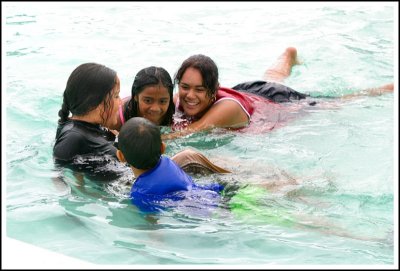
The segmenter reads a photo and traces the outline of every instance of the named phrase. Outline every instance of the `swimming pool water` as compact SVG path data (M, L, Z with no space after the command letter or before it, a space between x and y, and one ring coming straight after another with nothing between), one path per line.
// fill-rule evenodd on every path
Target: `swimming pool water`
M4 194L6 236L92 263L112 265L232 265L245 267L253 265L294 266L310 265L389 266L398 265L396 241L397 231L397 185L398 170L394 165L398 156L397 93L374 97L364 97L322 108L318 107L281 116L290 120L271 130L267 129L275 116L268 115L254 122L251 127L242 131L228 131L216 130L210 133L200 133L168 142L167 154L171 155L188 147L195 148L217 163L235 172L225 176L193 176L197 182L219 181L242 187L236 195L216 208L207 208L195 198L155 217L147 217L130 204L126 196L129 186L129 171L122 179L108 183L99 183L86 179L83 186L70 170L57 170L53 165L52 151L63 90L69 75L75 67L84 62L98 62L116 70L121 80L122 97L129 95L134 75L143 67L154 65L166 68L172 77L182 61L192 54L202 53L212 57L219 67L221 85L229 87L244 81L260 79L263 73L288 46L296 46L301 64L295 66L285 84L297 90L315 95L337 96L396 81L398 39L396 25L398 7L396 3L369 4L363 3L232 3L197 3L163 2L143 3L9 3L2 3L3 15L3 131L5 154L2 183Z

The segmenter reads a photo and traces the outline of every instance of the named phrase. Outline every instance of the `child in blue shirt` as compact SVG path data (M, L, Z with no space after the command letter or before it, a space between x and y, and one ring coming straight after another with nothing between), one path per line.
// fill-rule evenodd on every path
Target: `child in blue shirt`
M120 161L128 163L132 170L136 179L131 189L130 194L132 202L142 210L147 211L153 211L157 209L157 204L166 200L176 200L183 199L185 195L184 191L201 190L210 190L216 197L223 190L223 186L218 184L211 184L207 186L200 186L195 184L190 176L185 173L175 162L166 156L162 155L165 151L166 145L162 142L160 128L147 119L139 117L135 117L128 120L122 127L118 136L118 145L117 156Z

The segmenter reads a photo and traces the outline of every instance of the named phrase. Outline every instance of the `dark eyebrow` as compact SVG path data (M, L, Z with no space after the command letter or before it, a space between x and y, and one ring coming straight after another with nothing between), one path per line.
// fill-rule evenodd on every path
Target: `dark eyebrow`
M205 88L206 90L206 87L202 85L196 85L193 87L198 88ZM180 84L186 86L192 86L186 83L181 82Z

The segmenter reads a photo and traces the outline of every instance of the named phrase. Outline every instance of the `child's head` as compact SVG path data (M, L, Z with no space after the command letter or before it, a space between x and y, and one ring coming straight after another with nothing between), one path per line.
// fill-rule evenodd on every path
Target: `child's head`
M62 107L58 114L60 118L58 123L63 123L69 119L69 115L71 112L73 116L84 116L97 109L98 107L100 109L101 125L108 127L114 125L117 121L118 116L117 111L121 101L119 97L120 87L120 81L116 72L112 69L100 64L94 63L84 63L75 68L69 77L66 86L63 96L63 102Z
M175 111L175 106L173 102L173 83L171 77L167 71L161 67L150 66L139 71L135 77L131 91L131 100L128 104L126 120L132 117L143 117L148 119L158 125L171 125L172 121L172 116Z
M216 64L210 57L200 54L194 55L186 59L182 64L178 70L176 74L174 79L175 83L179 85L185 73L188 68L192 68L196 69L200 73L202 80L202 85L206 90L207 96L211 98L215 95L219 87L218 74L218 68Z
M178 93L179 103L186 115L190 116L194 116L199 118L207 112L207 111L215 101L219 86L218 77L218 69L214 61L210 57L200 54L198 55L194 55L185 60L182 64L175 76L175 82L178 86Z
M164 150L164 146L161 140L161 135L160 128L150 121L141 117L135 117L128 120L122 127L118 136L118 144L119 150L117 154L120 159L125 161L135 168L144 170L150 169L156 166ZM122 151L123 159L120 158Z

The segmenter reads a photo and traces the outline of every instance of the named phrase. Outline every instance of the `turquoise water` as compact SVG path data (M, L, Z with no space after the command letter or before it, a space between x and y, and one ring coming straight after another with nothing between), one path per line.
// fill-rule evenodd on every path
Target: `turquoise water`
M202 53L214 58L220 70L220 81L223 86L231 86L244 81L260 79L266 68L289 46L296 46L302 64L294 67L285 83L294 89L316 95L338 96L395 81L397 53L397 4L389 3L370 5L363 3L310 4L246 3L130 3L3 3L3 115L3 133L5 152L2 183L5 193L6 236L95 264L128 265L231 265L246 267L250 265L296 266L307 265L389 266L398 264L396 237L398 224L394 215L397 211L397 147L396 95L389 94L377 97L363 97L333 106L289 114L291 120L271 131L263 128L271 124L267 116L241 132L216 130L211 133L201 133L168 142L167 154L172 155L187 147L195 148L217 163L236 172L225 176L193 176L197 182L220 181L242 187L230 201L221 202L219 208L206 208L196 201L186 202L153 218L142 215L126 198L131 175L127 174L122 179L100 184L86 179L83 186L69 170L59 172L53 165L52 150L62 95L68 77L74 68L83 62L98 62L115 69L121 80L122 97L129 95L131 84L137 71L149 65L163 66L173 76L182 61L192 54ZM61 173L65 177L62 183L58 178Z

